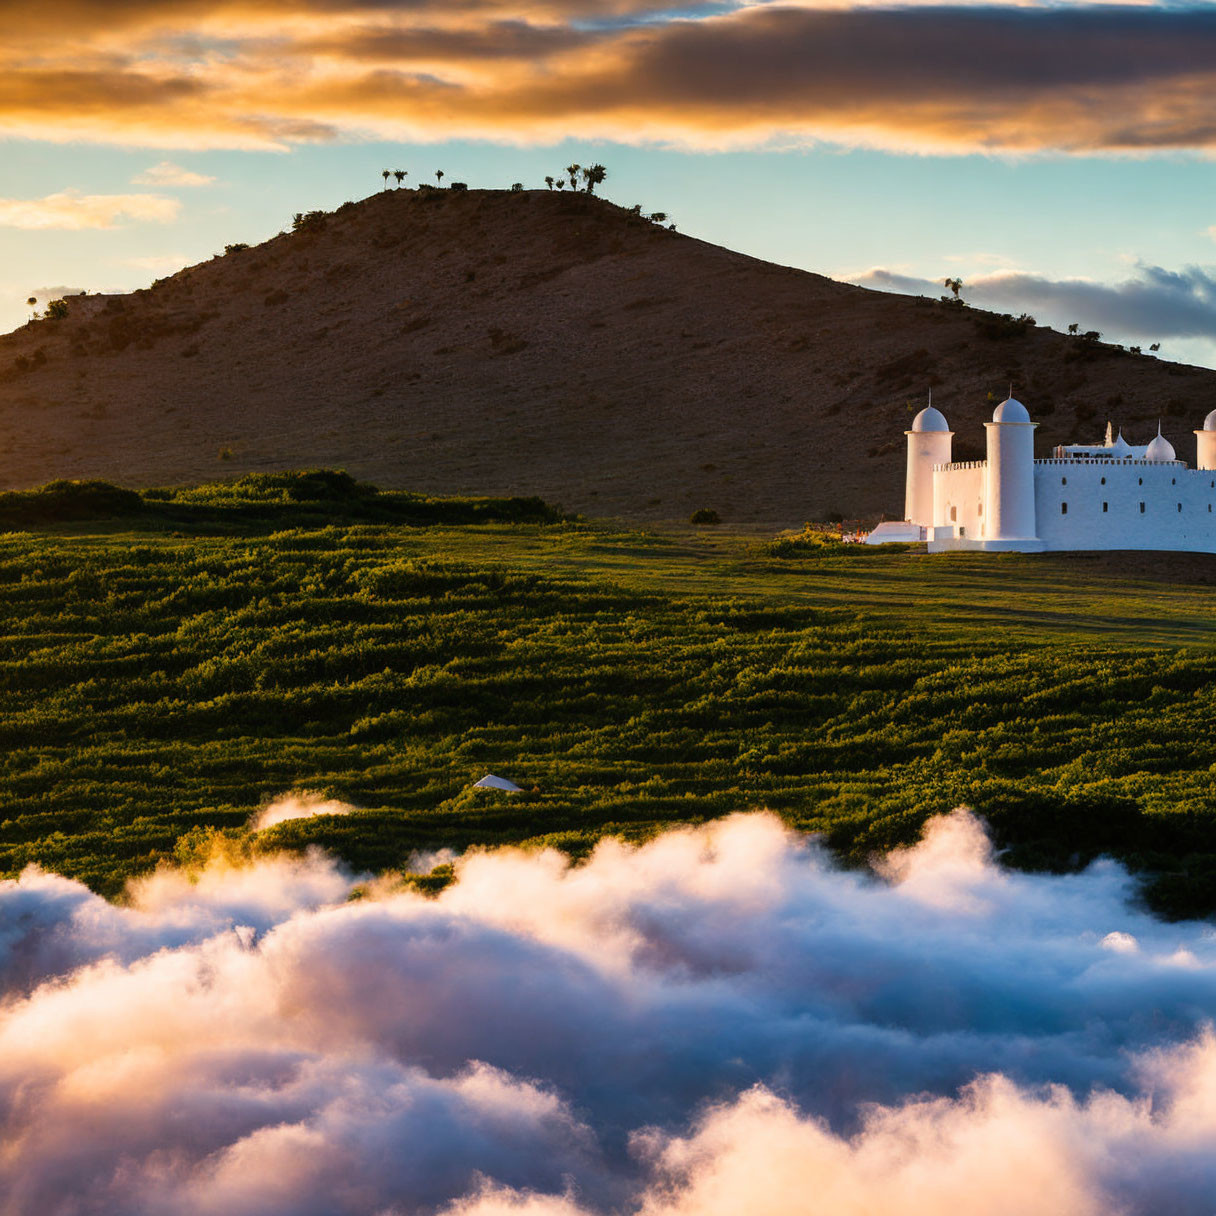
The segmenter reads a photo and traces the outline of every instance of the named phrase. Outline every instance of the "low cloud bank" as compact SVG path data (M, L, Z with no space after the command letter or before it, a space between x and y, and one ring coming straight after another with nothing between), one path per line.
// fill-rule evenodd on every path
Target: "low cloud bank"
M456 861L458 881L434 901L407 891L348 901L357 879L320 855L206 872L198 883L164 872L133 887L127 907L111 906L70 881L30 870L0 890L0 1189L11 1213L323 1216L397 1213L694 1216L802 1211L920 1216L954 1206L972 1213L1208 1213L1216 1186L1216 1043L1206 1025L1216 1010L1216 936L1207 925L1164 925L1131 907L1128 875L1110 863L1068 877L1012 875L995 866L982 827L965 811L932 822L921 844L891 857L878 877L846 872L767 814L668 834L637 850L609 841L576 870L556 854L474 853Z
M1004 312L1031 312L1039 321L1062 330L1075 321L1082 331L1098 330L1113 340L1130 340L1144 343L1173 338L1216 340L1216 276L1207 269L1191 266L1177 272L1149 265L1138 267L1134 275L1116 284L1080 279L1055 280L1039 274L1005 271L967 279L961 297L979 307ZM933 281L876 268L848 278L860 286L936 298L948 294L940 280Z

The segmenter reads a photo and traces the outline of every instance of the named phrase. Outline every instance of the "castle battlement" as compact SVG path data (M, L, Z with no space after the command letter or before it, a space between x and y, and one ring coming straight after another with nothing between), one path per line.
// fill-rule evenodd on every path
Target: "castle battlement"
M1196 432L1196 466L1189 469L1160 430L1144 447L1135 447L1108 428L1103 444L1058 446L1050 458L1033 457L1034 424L1025 406L1011 397L1000 403L986 426L987 459L957 462L950 460L953 434L941 412L930 405L916 416L907 435L906 521L881 524L867 539L870 543L918 538L927 541L930 552L958 549L1025 551L1123 549L1216 552L1216 409Z
M1095 468L1105 468L1117 466L1133 466L1150 465L1154 467L1170 466L1186 468L1185 462L1177 460L1164 461L1130 458L1073 457L1052 457L1048 458L1035 458L1034 465L1077 465Z

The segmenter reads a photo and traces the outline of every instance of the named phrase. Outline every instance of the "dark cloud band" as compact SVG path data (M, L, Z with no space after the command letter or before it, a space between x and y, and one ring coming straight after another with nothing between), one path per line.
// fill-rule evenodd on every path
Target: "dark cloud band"
M783 140L870 144L902 150L1129 152L1216 146L1216 9L945 7L866 9L700 5L665 14L643 0L536 0L509 7L492 0L459 4L326 2L287 6L268 0L220 5L182 4L75 4L76 22L44 29L44 14L12 14L12 33L0 55L0 114L19 135L192 145L391 135L433 140L470 136L518 141L550 141L572 135L684 143L708 147Z
M1075 321L1084 330L1094 329L1144 343L1169 338L1216 340L1216 276L1201 267L1189 267L1177 272L1154 266L1141 266L1134 275L1119 283L1104 283L1080 279L1055 279L1039 274L1011 272L968 278L962 293L967 300L985 308L1015 312L1028 311L1061 329ZM935 298L943 293L942 283L876 269L850 278L861 285Z

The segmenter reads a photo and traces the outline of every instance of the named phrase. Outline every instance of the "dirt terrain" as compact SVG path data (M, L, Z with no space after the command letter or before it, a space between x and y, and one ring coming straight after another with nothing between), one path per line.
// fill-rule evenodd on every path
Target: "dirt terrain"
M1062 441L1098 441L1110 417L1133 443L1148 441L1160 417L1181 458L1194 461L1193 430L1216 403L1216 372L1172 364L945 303L870 291L755 259L673 232L593 196L547 192L390 190L312 220L259 246L226 253L129 295L72 297L66 318L36 321L0 338L0 485L19 489L59 477L101 477L133 486L190 482L250 471L317 466L341 467L384 486L426 491L538 494L571 510L643 520L686 519L694 508L714 508L725 521L781 527L839 514L851 519L902 514L904 430L930 390L956 432L956 459L982 456L983 422L1011 383L1038 422L1039 453Z

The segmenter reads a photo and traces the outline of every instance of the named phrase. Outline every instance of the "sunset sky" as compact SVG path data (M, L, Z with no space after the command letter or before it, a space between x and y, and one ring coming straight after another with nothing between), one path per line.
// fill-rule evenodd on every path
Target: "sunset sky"
M1216 364L1216 6L813 5L723 2L668 7L645 0L322 0L312 2L75 0L40 6L0 0L4 34L0 58L0 329L24 322L27 296L134 288L239 241L257 242L287 226L294 211L332 207L380 188L383 167L408 170L407 186L440 170L473 186L536 185L571 161L607 165L606 197L670 212L682 231L770 259L875 286L940 295L943 275L964 278L966 299L1063 327L1072 321L1130 345L1161 341L1163 356Z

